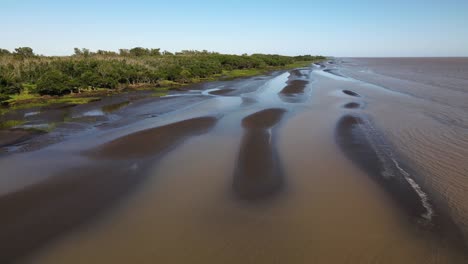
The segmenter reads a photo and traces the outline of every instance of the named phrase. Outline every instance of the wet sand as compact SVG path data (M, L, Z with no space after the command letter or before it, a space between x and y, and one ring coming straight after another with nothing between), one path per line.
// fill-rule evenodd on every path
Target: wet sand
M342 59L267 76L231 81L216 82L185 89L165 98L112 102L124 106L95 123L96 127L85 132L72 132L58 143L32 151L7 153L0 160L0 210L10 213L0 221L0 245L8 250L0 252L2 263L259 263L467 263L468 213L466 150L464 132L466 111L462 102L465 91L454 84L462 83L463 75L440 75L455 79L448 89L448 79L441 77L440 86L427 87L423 73L411 78L394 79L397 73L412 67L398 68L398 62L372 62L362 59ZM450 64L447 69L456 67L442 59L438 63ZM468 67L467 63L455 63L458 67ZM421 69L433 69L425 63Z
M288 103L299 103L307 101L307 95L306 91L307 87L310 83L310 69L297 69L291 71L288 80L287 85L281 90L279 95L282 101Z
M364 107L362 105L362 104L355 102L348 102L350 103L346 103L343 107L349 109L356 109Z
M353 91L347 90L343 90L342 92L347 95L356 97L360 97L361 96L357 93Z
M289 83L281 92L281 93L286 94L292 94L299 93L303 93L304 90L306 86L309 82L304 80L293 80L289 82Z
M138 159L145 158L149 156L161 153L187 137L193 135L201 134L207 132L216 122L216 118L212 117L201 117L182 121L163 126L137 132L117 139L102 145L86 153L91 157L101 159Z
M232 89L228 88L229 89L224 89L208 92L212 95L226 95L235 90L236 89Z
M284 183L283 175L280 160L276 148L274 147L275 139L275 135L270 131L280 120L285 111L284 109L267 109L255 113L246 117L242 121L242 125L245 129L241 144L237 163L234 175L233 186L234 191L240 199L255 200L271 196L280 191Z

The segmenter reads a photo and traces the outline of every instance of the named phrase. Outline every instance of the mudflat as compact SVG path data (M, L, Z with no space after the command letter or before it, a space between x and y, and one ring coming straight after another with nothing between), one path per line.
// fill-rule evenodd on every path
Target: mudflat
M143 158L160 153L172 146L177 142L189 136L204 133L216 123L216 118L212 117L200 117L182 121L159 127L144 130L128 135L124 136L102 145L88 152L89 155L95 158L106 159L134 159Z
M269 130L273 128L280 120L285 111L284 109L272 108L257 112L244 118L241 123L245 130L241 143L237 164L234 175L233 188L238 197L242 199L252 200L266 197L280 191L284 181L282 173L281 162L278 156L277 150L274 146L275 141L274 136Z

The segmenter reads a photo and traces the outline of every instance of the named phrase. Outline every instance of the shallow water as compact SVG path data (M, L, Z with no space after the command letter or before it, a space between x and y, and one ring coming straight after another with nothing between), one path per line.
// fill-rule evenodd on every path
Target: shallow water
M138 183L129 185L126 191L91 215L78 213L85 209L61 207L64 214L76 213L81 222L42 240L40 244L8 257L0 253L0 259L30 263L352 263L467 263L468 205L468 132L468 116L462 96L468 101L467 92L455 84L468 84L464 69L468 69L468 60L453 66L451 61L441 60L436 70L432 66L433 60L412 62L413 66L398 67L409 62L342 59L324 68L315 66L300 71L277 74L260 80L252 78L231 83L209 84L206 91L217 91L226 87L244 92L215 95L204 92L208 98L149 120L144 120L118 128L94 131L35 152L6 156L0 162L3 169L0 208L16 208L4 198L7 193L21 193L21 189L47 180L50 174L60 178L70 173L70 168L85 168L97 162L85 153L101 146L113 146L111 156L98 158L108 166L105 190L113 190L120 173L113 172L127 166L133 177L139 177ZM138 131L207 115L217 120L212 128L191 133L192 127L185 127L184 140L163 152L158 152L156 141L163 138ZM143 156L125 158L127 137L155 146L154 157L148 149ZM308 81L302 89L292 89L286 101L282 90L296 80ZM431 71L444 70L444 62L447 69L460 68L457 74L442 74L439 87ZM53 160L60 165L50 171L42 165ZM30 168L14 169L26 161L33 164ZM148 111L149 106L118 111ZM11 211L11 219L26 217ZM34 177L30 175L33 170L42 172L42 176ZM398 72L414 70L416 76ZM34 202L23 201L24 206L35 206ZM27 238L28 234L19 232L14 235ZM71 204L81 204L78 195ZM457 78L452 83L446 78ZM138 139L133 135L145 135Z

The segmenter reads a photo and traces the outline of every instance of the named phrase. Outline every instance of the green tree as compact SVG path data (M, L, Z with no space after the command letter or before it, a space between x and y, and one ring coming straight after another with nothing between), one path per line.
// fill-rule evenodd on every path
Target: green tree
M4 77L5 76L0 76L0 94L11 95L20 93L21 89L22 88L20 83L19 83L13 79Z
M145 56L150 55L150 54L149 50L141 47L136 47L129 50L130 55L135 56Z
M0 94L8 95L18 93L23 89L42 94L59 95L66 94L79 88L87 87L96 88L96 87L113 89L127 85L154 85L164 80L168 80L182 83L191 82L195 80L209 77L227 70L244 69L272 69L296 62L311 62L315 60L325 58L307 55L293 57L276 55L255 54L251 55L245 54L241 56L215 53L204 50L200 51L194 50L184 50L175 54L157 49L148 49L140 47L136 47L130 50L126 49L120 49L118 54L111 51L100 50L93 52L87 49L74 48L74 56L51 57L43 56L35 56L33 50L27 47L19 47L12 53L4 49L0 49L0 68ZM28 84L34 85L29 89Z
M57 70L52 70L47 72L38 79L36 91L41 95L62 95L69 94L71 91L70 82L70 78L61 72Z
M109 56L113 56L117 55L117 53L112 51L100 50L99 50L95 53L99 55Z
M161 54L160 49L158 48L156 49L150 49L149 53L150 53L151 56L160 56Z
M122 56L126 56L130 55L130 53L128 49L119 49L119 55Z
M192 76L191 72L189 70L185 69L183 69L179 74L179 80L183 82L188 82Z
M9 100L10 98L11 100L10 96L2 94L0 94L0 105L5 105L3 104L7 105L7 103L5 101Z
M34 53L32 48L28 47L17 47L19 48L15 48L15 54L23 58L27 58L34 57Z
M19 94L21 91L22 86L18 83L9 83L4 86L0 84L0 94L10 95L15 94Z
M9 50L0 48L0 56L6 55L10 55L11 53Z
M77 48L74 48L74 55L79 56L83 55L83 51L82 53L81 49Z
M94 88L99 86L100 80L99 81L100 78L98 74L96 72L88 70L81 75L79 79L79 84L81 87L85 87L87 88L89 87Z
M75 55L81 55L85 57L89 57L91 54L90 50L85 48L83 48L80 50L79 48L75 48Z

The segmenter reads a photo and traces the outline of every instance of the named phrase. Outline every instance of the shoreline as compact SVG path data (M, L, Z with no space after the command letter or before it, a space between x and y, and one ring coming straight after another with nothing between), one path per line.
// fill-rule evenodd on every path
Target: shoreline
M60 126L65 126L69 123L87 123L86 126L94 123L98 124L101 120L101 112L104 116L110 115L130 104L136 104L140 101L164 99L168 95L177 95L185 93L191 90L206 90L210 84L219 82L234 81L261 76L270 76L276 72L288 71L288 70L306 67L318 61L308 61L288 65L284 67L271 67L264 69L234 70L226 73L222 76L207 78L198 82L188 83L173 83L172 86L158 87L151 85L138 86L138 88L126 88L118 90L106 89L62 96L44 96L21 100L19 104L9 108L0 108L0 127L2 138L0 145L0 153L13 146L23 143L40 135L48 134ZM228 89L210 92L210 95L225 95L232 91ZM93 106L97 106L98 110L88 110Z

